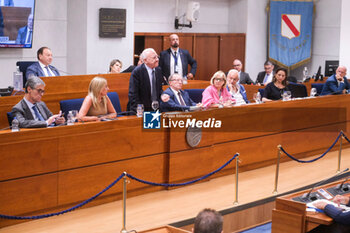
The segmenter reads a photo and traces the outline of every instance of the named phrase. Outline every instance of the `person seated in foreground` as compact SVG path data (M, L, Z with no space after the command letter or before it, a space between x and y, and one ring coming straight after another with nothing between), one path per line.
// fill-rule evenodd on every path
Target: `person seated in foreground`
M347 68L344 66L339 66L336 71L336 74L334 74L330 77L328 78L323 87L322 91L320 95L327 95L344 94L347 92L345 91L350 89L350 85L346 77Z
M248 99L247 98L246 91L243 85L241 84L239 84L239 73L237 70L233 69L232 69L228 72L227 77L227 88L233 99L234 97L235 101L235 106L243 105L249 103Z
M107 85L107 80L101 77L96 77L91 80L88 91L88 95L86 96L80 109L78 115L78 119L82 121L97 121L102 120L108 118L116 118L116 111L113 106L111 101L107 95L109 89Z
M276 100L280 100L284 91L289 91L288 87L287 86L287 70L283 68L278 68L273 78L272 82L268 83L264 90L264 94L262 100L263 102L267 102Z
M213 209L206 208L199 212L195 219L194 223L194 227L192 230L193 233L222 233L223 231L223 219L222 215Z
M334 223L330 225L321 225L310 232L314 233L337 232L337 233L344 232L350 232L350 212L343 212L341 209L334 206L323 201L319 201L313 203L314 206L319 209L324 210L325 214L329 216L334 219L335 223ZM336 195L332 201L337 204L343 204L347 206L350 206L350 196L346 196Z
M117 59L113 59L110 63L109 69L109 73L121 73L122 66L122 62L121 61Z
M162 101L161 102L161 109L163 112L172 111L185 111L190 109L190 106L196 106L197 104L190 98L188 93L187 92L182 90L183 80L183 79L179 74L175 73L174 73L168 79L170 87L166 89L163 93L161 97ZM197 105L200 106L200 104Z
M64 117L61 116L61 111L59 114L53 115L51 111L47 107L44 102L41 101L42 96L44 95L45 89L45 83L39 78L35 76L31 76L27 81L25 85L25 94L23 99L13 107L12 111L12 115L19 121L20 128L35 128L46 127L53 124L59 125L64 123L65 121Z
M202 95L202 106L205 108L213 107L212 108L222 107L226 106L227 107L231 106L234 104L235 100L231 95L225 86L226 84L226 77L224 72L222 71L217 71L213 76L210 81L211 85L207 87L204 91Z

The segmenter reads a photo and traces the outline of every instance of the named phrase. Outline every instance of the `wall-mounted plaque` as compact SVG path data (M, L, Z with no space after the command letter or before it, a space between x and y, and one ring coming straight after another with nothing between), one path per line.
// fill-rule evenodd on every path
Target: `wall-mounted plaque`
M108 38L112 38L125 37L126 35L126 9L103 8L102 8L100 8L99 13L99 37Z

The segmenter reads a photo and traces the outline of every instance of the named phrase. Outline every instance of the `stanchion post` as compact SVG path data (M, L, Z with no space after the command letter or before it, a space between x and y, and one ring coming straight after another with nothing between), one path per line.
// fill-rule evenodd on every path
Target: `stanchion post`
M127 174L128 173L124 172L123 183L123 217L122 228L120 232L123 233L128 233L128 231L126 229L126 203L127 193L127 189L126 184L127 186Z
M237 153L236 162L235 183L235 198L234 205L238 205L239 204L238 201L238 183L239 167L239 155L241 154Z
M274 194L276 195L278 193L277 188L278 184L279 168L280 164L281 150L281 145L278 145L277 148L278 149L277 156L276 170L275 179L275 185L273 193Z
M341 161L342 145L342 140L344 136L343 135L343 131L341 131L341 134L339 147L338 160L338 164L337 173L338 173L342 172L340 171Z

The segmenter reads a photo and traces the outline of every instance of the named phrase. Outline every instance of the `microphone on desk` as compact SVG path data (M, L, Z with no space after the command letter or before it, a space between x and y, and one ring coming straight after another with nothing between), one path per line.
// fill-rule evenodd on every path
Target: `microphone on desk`
M338 190L342 190L343 188L344 183L349 180L350 177L347 177L342 183L336 186L337 191ZM346 187L346 190L343 191L348 191L348 189L350 188Z
M311 200L312 201L317 200L317 197L316 197L311 194L314 189L318 186L320 186L320 185L325 183L331 179L340 175L348 171L350 169L348 168L344 169L346 170L341 171L341 172L336 174L329 178L323 180L317 183L312 188L309 192L302 195L301 198L302 200L307 201Z

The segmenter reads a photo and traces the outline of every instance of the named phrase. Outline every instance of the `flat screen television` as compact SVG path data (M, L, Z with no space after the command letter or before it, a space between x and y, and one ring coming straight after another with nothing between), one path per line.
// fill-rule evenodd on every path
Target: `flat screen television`
M336 70L337 69L339 65L339 61L337 60L326 60L325 63L325 77L329 77L334 74L335 74Z
M33 38L34 19L35 5L35 0L0 0L0 48L32 48Z

